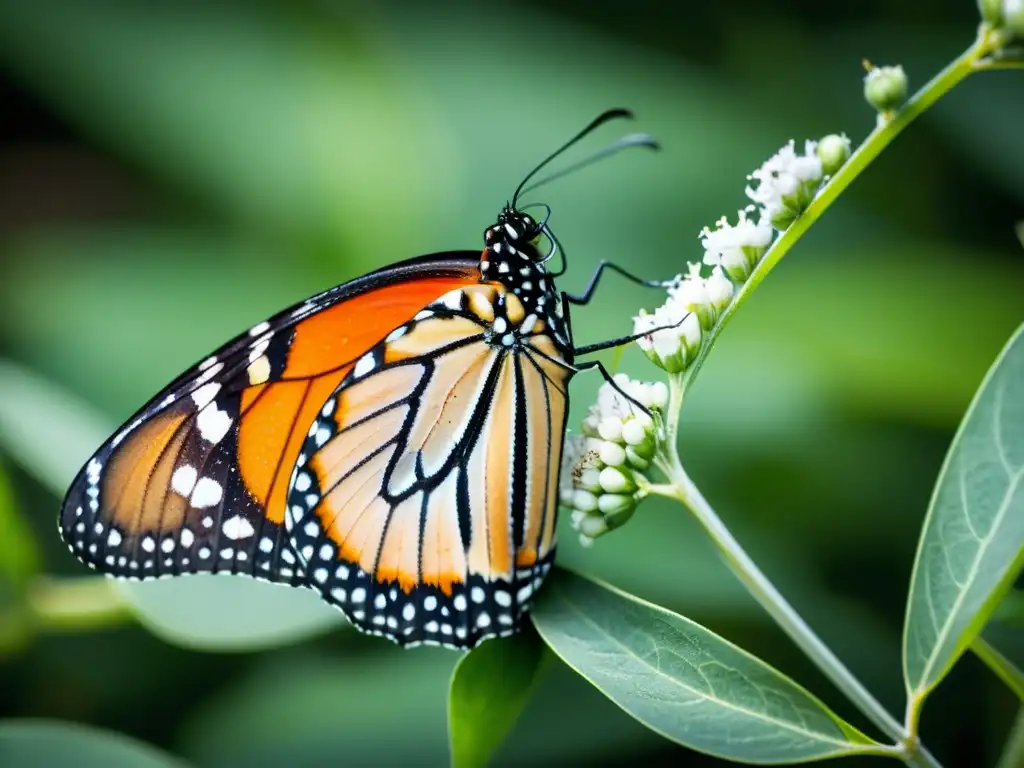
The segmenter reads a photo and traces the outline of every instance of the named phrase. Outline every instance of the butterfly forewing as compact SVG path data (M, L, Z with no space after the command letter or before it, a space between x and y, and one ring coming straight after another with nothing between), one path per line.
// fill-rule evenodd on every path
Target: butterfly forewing
M515 631L552 562L555 547L556 487L567 404L566 386L572 370L551 343L544 322L533 317L527 325L521 301L498 283L454 289L391 333L357 362L326 402L308 432L291 482L285 524L311 584L361 628L407 644L426 642L469 648L487 637Z
M143 578L199 572L241 573L290 584L304 585L301 565L284 530L285 503L293 470L309 429L331 394L376 343L443 293L479 282L476 253L462 253L417 259L396 265L314 296L243 333L175 380L128 421L87 463L67 493L60 517L60 532L72 551L90 566L118 577Z

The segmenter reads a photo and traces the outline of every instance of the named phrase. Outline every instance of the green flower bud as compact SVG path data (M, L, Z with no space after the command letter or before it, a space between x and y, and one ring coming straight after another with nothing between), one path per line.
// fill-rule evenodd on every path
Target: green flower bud
M596 494L601 492L600 479L600 468L592 467L581 471L576 482L577 487Z
M978 0L978 4L979 12L983 20L994 27L1000 27L1003 23L1003 0Z
M618 442L622 436L622 422L620 418L609 417L601 420L598 426L598 433L603 440L611 442Z
M901 65L894 66L871 67L865 77L864 92L865 97L869 104L882 113L890 112L902 106L906 98L908 85L907 78Z
M602 442L599 454L601 460L607 467L616 467L624 465L626 460L626 453L624 448L617 443L607 442Z
M616 468L611 467L607 467L601 471L599 480L601 488L607 493L613 494L630 492L636 489L636 485L632 477Z
M1003 21L1007 29L1011 31L1017 37L1024 38L1024 3L1019 0L1003 0L1002 5L1002 9Z
M634 446L627 446L625 450L626 454L627 464L631 467L642 472L649 468L650 464L650 459L654 452L652 440L650 455L644 455L639 453Z
M622 526L631 519L636 509L637 501L633 496L613 495L607 495L602 498L603 505L601 509L609 530L615 529Z
M823 172L828 175L834 175L850 157L851 151L851 141L844 135L830 134L821 139L817 144L816 152L822 164Z
M599 511L608 518L611 528L617 527L626 521L620 517L625 513L630 513L635 509L636 501L632 495L612 494L605 494L599 498Z
M585 538L592 540L606 533L609 529L607 522L603 516L599 515L587 515L579 521L578 529L581 535L581 539Z
M576 489L573 494L572 505L575 509L581 512L592 512L596 510L598 505L597 497L592 493L582 489Z

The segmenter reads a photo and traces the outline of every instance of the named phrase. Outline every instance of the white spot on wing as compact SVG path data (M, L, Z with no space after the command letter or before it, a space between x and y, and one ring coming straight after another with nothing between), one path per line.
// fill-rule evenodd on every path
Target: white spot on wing
M229 539L236 540L252 536L256 531L248 519L241 515L235 515L222 523L222 532Z
M224 438L232 424L233 420L226 411L218 409L216 403L211 403L201 411L197 419L197 425L202 438L210 444L217 444Z
M197 475L195 468L190 465L182 465L176 469L172 475L171 482L171 489L176 493L186 498L190 495L196 483Z
M221 362L217 362L206 369L205 369L197 379L197 383L201 384L208 381L219 373L224 368L224 364Z
M251 328L248 333L251 337L258 336L263 333L267 331L270 327L269 322L264 321Z
M196 389L191 395L193 400L198 408L205 408L213 399L220 390L222 386L216 382L210 382Z
M189 501L194 508L201 509L211 507L219 503L222 500L223 490L220 484L216 481L208 477L202 477L198 481Z

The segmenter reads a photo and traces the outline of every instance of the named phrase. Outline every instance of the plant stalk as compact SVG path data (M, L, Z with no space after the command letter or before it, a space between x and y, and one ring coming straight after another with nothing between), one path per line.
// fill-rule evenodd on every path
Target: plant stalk
M703 339L697 358L684 374L686 383L691 382L698 374L721 332L741 305L792 247L822 215L839 196L902 131L952 88L973 72L997 68L998 60L986 58L1006 42L1004 34L981 25L976 42L913 95L903 107L886 118L880 118L875 128L842 166L821 188L813 201L773 243L710 332Z
M682 467L673 441L666 456L659 457L658 464L669 480L669 484L652 486L650 491L676 499L689 509L708 533L731 570L772 618L829 679L883 732L902 748L900 756L907 765L923 768L942 768L916 739L909 736L902 725L891 715L811 629L748 555L721 520ZM679 382L674 380L673 389L679 389Z

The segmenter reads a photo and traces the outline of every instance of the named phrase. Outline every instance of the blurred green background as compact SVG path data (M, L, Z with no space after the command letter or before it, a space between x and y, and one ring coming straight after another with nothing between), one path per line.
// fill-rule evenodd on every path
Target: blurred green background
M481 235L528 168L605 107L629 106L665 147L661 154L628 153L542 190L572 265L562 287L577 290L600 258L612 258L650 276L671 276L701 255L697 232L744 205L745 176L786 141L845 131L857 144L875 121L862 96L862 61L903 64L915 88L971 43L978 16L971 0L910 0L825 3L808 0L732 0L667 8L659 0L489 3L169 3L0 0L0 364L38 375L20 393L50 417L28 422L28 448L9 438L0 455L12 505L37 539L46 574L84 575L54 530L61 485L94 448L64 415L63 391L91 405L112 429L169 379L232 335L295 301L381 265L422 252L481 247ZM810 622L894 713L904 710L898 640L914 550L933 482L953 431L988 366L1023 315L1024 254L1012 231L1024 204L1024 75L999 71L967 80L900 138L789 255L726 332L685 406L682 454L690 472L745 546ZM136 627L45 637L0 658L0 717L53 717L122 731L206 767L446 764L445 695L456 653L431 649L406 652L342 628L279 647L233 654L189 650ZM722 566L695 525L668 503L647 502L629 526L584 551L563 518L559 560L700 621L792 675L854 723L869 727L780 634ZM555 663L497 759L503 765L721 764L661 741ZM990 764L1015 711L1013 697L970 655L924 710L923 738L948 766ZM594 304L575 315L579 344L628 332L635 309L661 299L610 276ZM600 382L588 374L573 381L575 425ZM634 348L608 362L641 378L656 373ZM189 606L179 591L172 607L188 619Z

